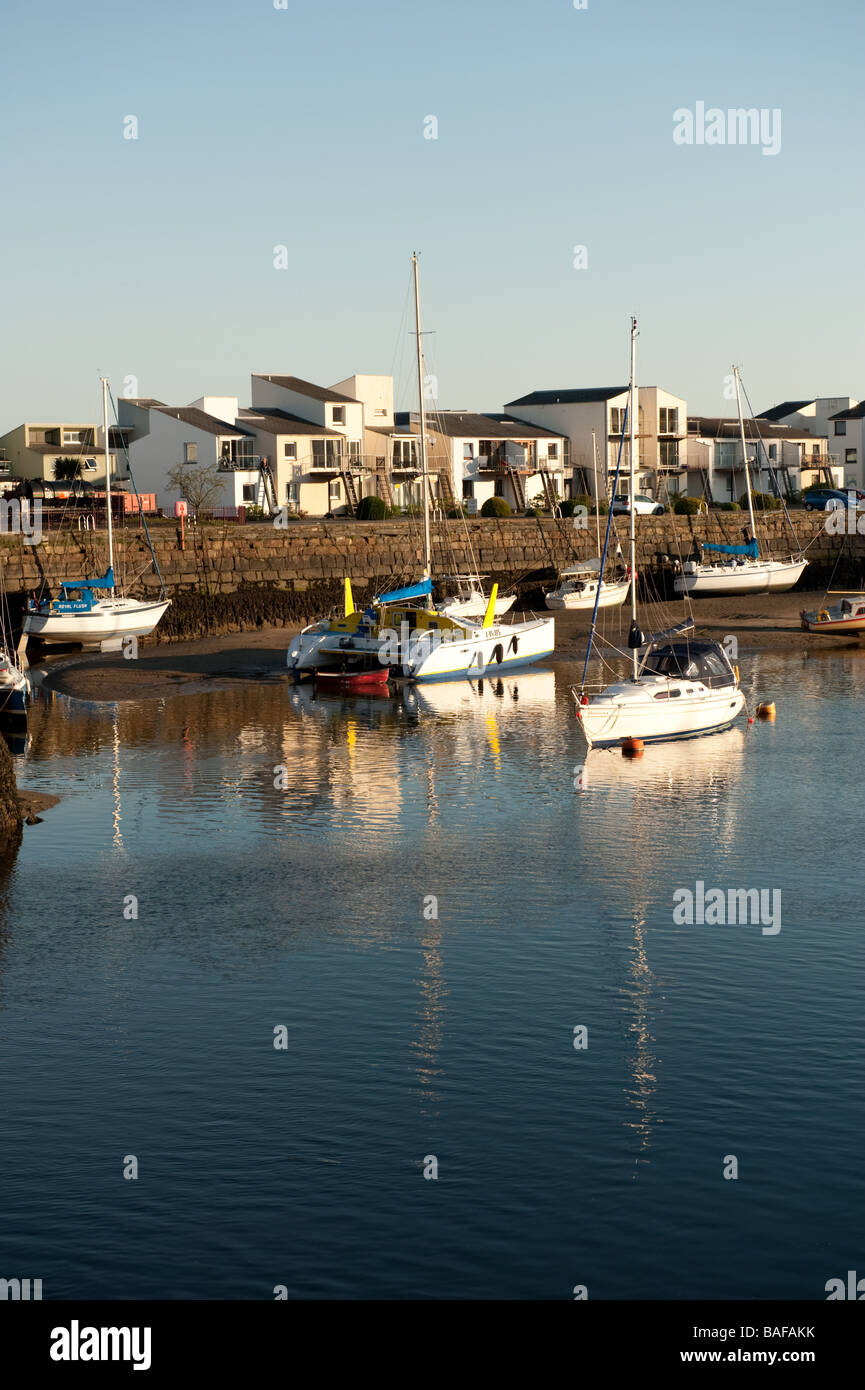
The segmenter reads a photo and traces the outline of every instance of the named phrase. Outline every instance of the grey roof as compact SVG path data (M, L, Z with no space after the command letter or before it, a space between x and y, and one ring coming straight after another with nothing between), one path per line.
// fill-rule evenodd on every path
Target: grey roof
M142 408L157 408L163 406L165 403L155 398L135 398L121 397L119 401Z
M834 420L849 420L865 418L865 400L856 405L841 411L828 418Z
M787 416L795 413L805 406L813 404L815 397L808 400L799 400L785 401L760 414L758 418L778 422Z
M219 436L230 435L245 436L250 432L235 425L218 419L195 407L175 407L164 405L156 407L160 412L192 426L204 432Z
M515 419L509 416L469 412L447 411L435 411L427 414L427 424L431 433L437 433L452 437L491 439L563 438L553 431ZM412 430L417 422L416 412L397 412L394 417L397 429Z
M254 377L291 390L317 400L339 403L357 403L355 399L336 392L328 388L324 388L294 376L288 376L254 373Z
M536 390L516 400L505 403L507 408L522 406L585 403L605 401L627 392L628 385L612 387L550 390Z
M262 430L275 435L287 435L343 438L341 433L277 409L250 408L240 410L240 422L252 429Z
M769 422L763 417L744 420L746 439L786 439L791 441L806 440L815 440L821 437L801 428ZM688 416L688 435L709 438L738 438L740 433L739 418Z

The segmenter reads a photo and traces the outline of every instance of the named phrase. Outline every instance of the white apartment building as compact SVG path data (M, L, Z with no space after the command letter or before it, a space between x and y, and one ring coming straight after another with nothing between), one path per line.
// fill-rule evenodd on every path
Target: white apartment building
M534 391L506 405L506 409L522 419L557 432L568 440L570 478L566 480L571 494L594 493L595 458L599 476L599 488L609 491L615 474L628 402L628 386ZM665 390L656 386L636 388L637 436L636 490L659 498L685 490L684 447L687 440L687 402ZM621 452L620 492L626 490L627 446Z
M826 437L818 438L805 429L772 423L764 419L744 421L746 446L752 489L784 496L819 482L836 482L831 470ZM683 454L687 469L687 494L715 502L740 502L746 490L739 417L714 417L694 416L688 418L688 436Z
M839 485L861 488L865 487L865 463L855 424L858 401L852 397L835 397L785 401L762 413L759 419L803 429L820 438L827 437L830 463L833 470L844 470L835 474L841 480Z

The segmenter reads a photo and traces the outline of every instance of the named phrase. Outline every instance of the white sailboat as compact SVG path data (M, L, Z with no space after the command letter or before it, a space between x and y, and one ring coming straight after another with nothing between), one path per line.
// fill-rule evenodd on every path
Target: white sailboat
M61 582L59 597L53 600L30 599L23 625L25 637L36 637L48 645L79 643L87 650L99 650L104 643L130 636L149 636L171 604L164 596L156 601L127 598L117 594L114 571L114 555L108 415L108 380L102 377L102 397L108 540L108 568L103 577Z
M581 565L561 570L557 587L545 595L546 607L551 610L594 610L597 598L597 605L602 608L621 606L627 598L630 588L629 576L603 583L599 572L600 560L589 559Z
M487 576L459 574L444 576L442 578L457 584L457 591L453 596L443 599L435 605L437 611L453 619L468 618L480 621L485 615L489 600L480 581ZM509 612L515 603L516 594L495 597L494 617L498 618Z
M429 475L417 254L412 255L415 307L423 512L424 573L419 583L376 595L364 611L355 610L350 583L346 579L344 613L341 618L325 619L304 629L289 645L287 668L299 676L308 671L338 669L347 658L361 658L374 665L400 666L404 677L416 682L471 678L533 663L551 655L556 641L553 618L538 618L506 623L496 622L497 585L493 585L480 621L464 616L456 619L432 607Z
M618 577L605 584L601 584L602 552L600 534L600 495L598 485L597 454L595 431L592 430L597 556L559 572L557 586L545 594L545 603L547 608L554 611L569 610L593 610L597 607L609 607L618 606L625 602L630 588L629 576Z
M28 677L16 662L11 645L11 617L8 606L6 594L4 568L0 566L0 644L0 719L9 718L19 719L27 715L27 704L31 689Z
M782 560L761 558L756 532L749 463L747 452L741 396L739 368L733 366L750 525L749 538L741 546L702 542L702 550L725 556L715 561L682 561L681 571L674 579L674 591L699 597L723 594L743 594L788 591L795 585L809 562L801 554Z
M687 641L684 636L695 627L690 619L665 632L645 636L638 627L635 525L634 511L630 508L629 558L630 564L631 624L628 642L633 666L630 677L608 686L592 696L585 681L595 629L595 618L591 629L581 685L572 687L577 715L587 746L611 746L628 740L659 741L713 733L730 725L744 706L744 696L739 688L738 676L719 643ZM635 492L635 439L636 319L631 320L630 392L628 397L630 496Z

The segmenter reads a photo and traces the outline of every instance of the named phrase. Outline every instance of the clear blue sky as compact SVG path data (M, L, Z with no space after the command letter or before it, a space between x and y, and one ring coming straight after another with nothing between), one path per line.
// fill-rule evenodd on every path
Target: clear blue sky
M639 379L685 396L692 412L729 413L722 380L737 359L755 407L812 393L865 395L863 348L863 12L861 0L731 0L716 4L593 0L579 12L570 0L299 2L277 11L272 0L7 1L2 14L0 433L27 418L95 418L100 371L119 393L124 376L136 375L140 392L179 404L206 392L247 397L250 370L291 373L327 384L357 372L389 372L410 347L402 320L411 250L420 249L427 348L443 406L493 410L531 388L615 384L626 379L628 315L640 318ZM718 107L782 108L782 147L774 158L753 147L674 145L673 111L699 102ZM273 269L273 247L287 245L289 269ZM123 140L123 119L138 117L139 140ZM588 269L572 268L575 244L588 247ZM427 115L438 117L438 140L422 138ZM402 405L409 405L410 376L401 372Z

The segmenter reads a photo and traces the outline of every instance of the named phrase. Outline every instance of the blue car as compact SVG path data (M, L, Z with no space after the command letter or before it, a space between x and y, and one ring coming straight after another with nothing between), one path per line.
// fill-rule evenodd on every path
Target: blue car
M826 487L811 488L803 495L803 505L806 510L820 510L829 511L844 507L848 507L856 510L865 509L865 493L852 488L846 491Z

